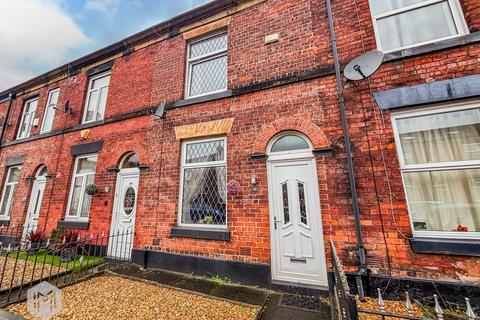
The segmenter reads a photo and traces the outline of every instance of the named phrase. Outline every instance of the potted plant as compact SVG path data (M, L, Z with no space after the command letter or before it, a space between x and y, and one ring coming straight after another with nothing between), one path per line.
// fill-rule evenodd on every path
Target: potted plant
M94 184L91 184L87 186L85 192L87 195L92 196L98 193L99 191L99 190L98 186Z
M463 221L463 218L458 216L456 216L455 219L457 226L456 230L458 231L456 232L468 232L468 227L462 225Z
M55 246L56 251L60 253L60 258L62 262L70 262L74 260L76 255L77 250L79 245L79 232L76 230L67 230L63 232L63 238L57 238Z
M29 254L33 254L37 252L40 248L43 242L45 242L48 238L44 232L40 230L31 230L27 235L27 240L29 241L30 245L30 246L27 252Z

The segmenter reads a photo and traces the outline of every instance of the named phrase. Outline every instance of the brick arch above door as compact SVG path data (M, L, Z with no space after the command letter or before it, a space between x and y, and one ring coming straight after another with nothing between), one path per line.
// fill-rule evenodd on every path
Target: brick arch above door
M322 149L330 147L330 143L323 131L309 119L294 117L283 117L263 126L260 132L257 136L254 144L253 151L256 153L266 153L266 149L269 142L273 137L282 132L289 131L296 131L303 134L310 139L314 149Z

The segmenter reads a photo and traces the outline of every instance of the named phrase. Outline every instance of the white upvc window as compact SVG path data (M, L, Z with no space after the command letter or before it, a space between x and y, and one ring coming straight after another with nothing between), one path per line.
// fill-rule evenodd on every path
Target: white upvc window
M89 155L77 157L75 161L74 171L71 183L71 187L66 217L65 220L75 220L88 221L90 211L92 196L86 194L86 187L94 183L97 160L98 157L96 153L92 155Z
M10 220L10 213L17 185L19 180L20 174L21 166L13 166L8 168L7 175L5 182L1 200L0 201L0 219L5 220Z
M407 48L444 40L469 33L468 28L465 20L458 0L370 0L370 4L378 49L386 52L390 52Z
M20 139L29 137L31 132L31 129L33 125L35 117L35 113L37 108L38 102L38 98L35 98L28 100L25 102L23 111L19 128L17 136L17 139Z
M109 87L110 75L110 71L90 78L89 83L86 102L84 114L82 123L86 123L102 120L104 117Z
M44 116L40 133L44 133L48 132L52 130L55 113L60 92L60 89L54 89L49 92L46 109L45 110Z
M224 91L227 90L227 70L228 40L227 33L223 31L198 40L193 41L188 44L187 65L186 98L191 98Z
M227 193L226 182L227 178L226 141L226 137L219 138L185 141L182 146L180 194L179 213L178 220L180 225L186 226L209 227L226 227L227 223Z
M396 113L392 114L392 120L406 197L414 236L458 238L480 238L480 102L470 102L438 106Z

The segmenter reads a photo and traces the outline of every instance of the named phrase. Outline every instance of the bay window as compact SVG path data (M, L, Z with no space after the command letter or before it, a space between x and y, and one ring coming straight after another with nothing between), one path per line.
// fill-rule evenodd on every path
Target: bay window
M227 57L228 41L226 32L212 35L199 40L193 41L188 44L187 78L186 91L186 97L189 98L224 91L227 89Z
M392 115L402 174L414 235L421 236L441 236L457 238L480 237L480 103L460 104L412 111L400 112Z
M180 201L179 225L185 225L211 227L226 226L227 219L226 202L227 195L226 188L227 171L226 162L226 142L225 138L210 139L184 142L182 146L181 191Z
M19 180L21 167L19 166L13 166L8 168L5 182L1 200L0 201L0 219L5 220L9 220L10 216L10 213L17 185Z
M17 139L20 139L29 137L31 132L31 128L32 128L38 103L38 98L34 98L26 101L24 107L18 132L17 137Z
M88 88L86 104L83 119L83 123L98 121L103 119L105 111L109 86L110 77L110 73L104 73L99 75L95 76L90 79Z
M75 161L74 173L72 179L66 220L88 220L92 197L86 193L86 187L94 183L97 160L97 155L79 156Z
M469 33L458 0L370 0L370 5L378 47L382 51L387 52L442 40Z

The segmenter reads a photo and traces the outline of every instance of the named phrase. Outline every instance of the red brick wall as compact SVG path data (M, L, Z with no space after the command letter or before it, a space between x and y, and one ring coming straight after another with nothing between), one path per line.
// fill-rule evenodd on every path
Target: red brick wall
M48 231L65 215L74 161L69 151L72 145L105 140L98 159L96 181L102 192L94 197L91 213L91 232L109 230L117 175L106 169L116 165L127 151L136 151L147 168L141 171L135 247L251 262L270 263L270 241L266 165L263 161L251 160L250 155L261 150L258 141L268 142L260 136L271 123L282 123L275 127L278 131L302 128L302 125L289 123L291 117L318 128L336 151L317 157L318 175L324 234L327 241L331 232L349 269L356 270L348 254L356 247L356 237L350 200L346 160L341 145L343 135L340 122L335 79L330 76L255 92L240 96L169 110L166 119L144 116L92 128L87 139L81 138L78 131L3 148L0 154L2 169L8 156L27 155L12 212L12 221L23 223L31 187L24 177L34 174L39 165L46 164L54 178L48 179L42 210L41 224L46 222ZM344 85L352 142L362 222L370 268L377 273L386 273L388 258L394 275L414 277L462 279L471 280L480 276L479 259L440 255L414 254L398 230L407 236L412 235L389 116L387 112L382 114L374 104L368 86L377 91L479 73L480 45L475 44L387 63L368 81ZM324 0L272 0L233 15L228 29L229 45L229 88L251 85L308 70L325 68L331 69L333 63ZM228 180L235 179L243 186L240 195L228 198L228 228L233 234L230 242L170 238L170 231L177 219L180 170L180 141L175 139L174 126L235 117L233 129L228 135ZM116 60L113 67L106 110L107 119L166 101L183 99L185 82L186 42L181 34ZM342 63L376 47L367 0L333 1L340 57ZM54 124L55 129L77 125L81 122L88 80L84 72L39 90L40 98L36 116L42 119L49 88L61 87L59 107L68 100L74 111L73 116L57 112ZM23 105L23 99L20 95L15 101L7 130L6 141L13 141ZM464 1L463 6L472 31L479 27L477 1ZM265 36L273 33L280 34L280 42L268 45L263 44ZM250 182L254 174L260 191L252 193ZM1 103L0 114L5 113L7 103ZM6 170L0 170L1 182Z

